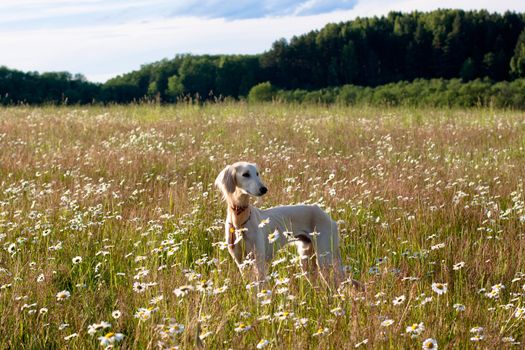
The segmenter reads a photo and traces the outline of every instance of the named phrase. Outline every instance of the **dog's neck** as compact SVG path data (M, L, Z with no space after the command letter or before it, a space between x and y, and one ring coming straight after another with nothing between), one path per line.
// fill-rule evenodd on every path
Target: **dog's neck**
M249 195L241 193L236 193L227 200L228 204L228 215L232 224L237 228L239 228L248 221L251 212Z

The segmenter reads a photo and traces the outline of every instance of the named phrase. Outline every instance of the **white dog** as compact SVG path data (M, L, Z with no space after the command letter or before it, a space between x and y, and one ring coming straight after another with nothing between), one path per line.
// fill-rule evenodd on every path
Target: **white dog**
M242 272L242 268L246 265L247 258L254 258L255 270L258 280L263 280L266 276L266 263L273 258L275 251L292 240L297 246L301 261L301 266L303 270L315 275L317 271L316 262L326 281L329 273L333 270L336 283L341 281L344 275L341 264L337 224L321 209L316 205L302 205L280 206L262 210L250 205L250 196L260 197L266 193L267 189L260 179L256 164L245 162L237 162L224 168L217 177L215 184L221 190L228 207L225 225L226 239L229 251Z

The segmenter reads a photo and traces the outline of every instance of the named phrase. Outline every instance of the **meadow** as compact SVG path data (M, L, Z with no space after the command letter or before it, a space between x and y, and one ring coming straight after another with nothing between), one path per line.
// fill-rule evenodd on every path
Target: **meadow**
M256 349L422 349L482 349L523 348L525 325L525 209L524 182L525 158L525 112L487 109L419 109L270 104L222 103L218 104L165 106L151 105L68 107L3 107L0 114L0 349L93 349L111 347L125 349ZM365 290L357 290L347 283L337 290L311 283L302 275L294 247L280 251L271 265L268 281L261 285L242 279L224 244L225 205L212 182L223 167L240 159L258 163L270 192L255 205L262 207L299 203L317 203L339 222L344 265L351 276L365 284Z

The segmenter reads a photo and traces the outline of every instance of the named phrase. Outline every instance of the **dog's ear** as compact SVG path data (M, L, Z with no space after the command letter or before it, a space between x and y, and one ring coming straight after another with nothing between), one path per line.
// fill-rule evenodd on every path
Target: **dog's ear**
M228 165L220 172L215 181L215 185L224 193L231 193L235 192L236 183L235 176L235 169L232 165Z

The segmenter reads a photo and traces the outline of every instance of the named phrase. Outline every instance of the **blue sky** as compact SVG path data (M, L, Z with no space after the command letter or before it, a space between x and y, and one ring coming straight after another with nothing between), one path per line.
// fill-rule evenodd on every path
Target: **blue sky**
M0 58L0 65L27 71L50 71L65 70L75 73L82 73L94 81L104 81L113 76L137 69L143 64L171 57L178 53L258 53L267 50L276 39L290 37L323 27L326 23L345 21L361 16L385 15L391 10L406 11L420 10L425 11L440 8L485 9L498 12L509 10L525 12L525 1L507 0L496 1L482 0L340 0L244 0L238 1L196 0L76 0L0 0L0 45L3 49Z

